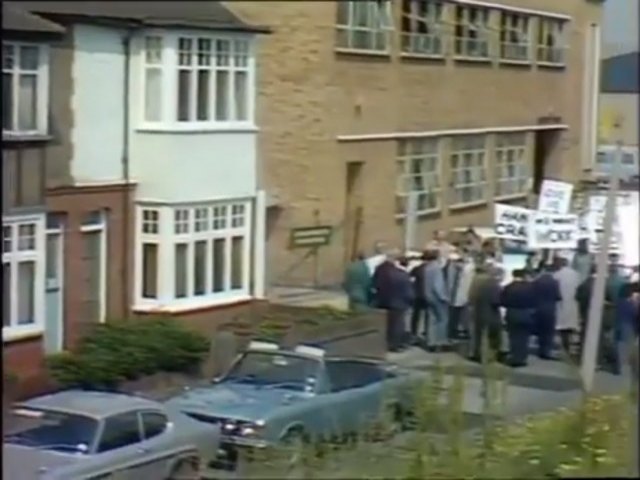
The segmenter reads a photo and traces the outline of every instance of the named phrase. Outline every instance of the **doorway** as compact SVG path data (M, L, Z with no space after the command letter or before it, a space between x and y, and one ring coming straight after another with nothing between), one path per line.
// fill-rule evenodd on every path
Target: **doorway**
M345 254L344 259L345 266L353 259L359 248L361 231L363 221L362 180L363 162L347 162L346 167L345 216L345 221L344 225L345 233L344 240L345 242L344 249Z
M560 172L561 165L555 164L555 154L558 145L561 131L556 130L543 130L535 132L533 172L533 189L534 193L539 194L542 183L545 177L550 178L557 177Z

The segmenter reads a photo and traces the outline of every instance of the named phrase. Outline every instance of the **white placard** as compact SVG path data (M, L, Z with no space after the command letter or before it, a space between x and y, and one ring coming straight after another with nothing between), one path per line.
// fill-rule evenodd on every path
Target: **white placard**
M604 233L604 221L607 199L607 195L594 195L589 198L587 217L587 227L589 231L589 236L590 250L594 252L598 251L600 247L601 239ZM619 216L621 211L620 207L624 204L624 197L618 197L614 216L611 241L609 247L609 253L619 253L621 248L622 238L621 225Z
M528 239L528 231L530 219L532 211L525 208L501 204L495 204L494 217L494 232L496 238L506 239L526 242Z
M564 215L541 212L534 212L531 218L531 223L529 227L528 247L535 249L552 249L557 250L572 249L577 247L579 228L577 215L571 214L564 214Z
M573 190L573 185L569 183L553 180L549 180L545 179L542 184L537 210L541 212L559 214L568 214L570 209Z

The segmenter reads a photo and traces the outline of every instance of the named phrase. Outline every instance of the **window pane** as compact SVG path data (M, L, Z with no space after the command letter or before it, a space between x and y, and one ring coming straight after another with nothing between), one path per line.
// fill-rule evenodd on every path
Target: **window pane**
M161 103L160 99L162 98L162 71L157 68L146 68L145 101L145 120L153 122L161 121Z
M13 128L12 114L13 110L13 92L12 75L9 73L3 73L3 102L2 106L3 116L3 130L12 130Z
M143 424L144 438L147 439L154 437L162 433L166 430L168 420L162 413L156 412L143 412L142 415Z
M224 290L224 279L225 257L225 239L214 239L212 248L213 274L213 284L212 288L213 292L219 292Z
M11 265L7 263L3 263L3 326L7 326L11 325L11 302L12 298L11 291Z
M3 225L3 241L2 252L5 253L12 251L12 236L13 230L11 226L9 226Z
M35 262L31 261L26 261L18 263L18 324L22 325L34 323L35 289Z
M209 87L210 83L210 72L207 70L199 70L197 76L197 120L208 120L210 116L209 110L210 100L210 91Z
M46 259L45 257L46 266L45 273L47 281L57 281L59 277L59 257L60 235L55 233L53 234L48 234L46 242ZM58 288L57 284L55 288Z
M141 439L137 412L131 412L110 417L106 421L99 446L98 451L103 452L125 447L140 442Z
M37 79L36 75L31 75L21 74L19 80L18 105L18 127L20 131L29 130L35 130L36 128L37 85Z
M183 298L187 296L187 244L175 244L175 298Z
M229 71L218 71L216 81L216 120L229 120Z
M232 238L231 265L231 289L238 289L243 288L243 268L244 246L244 237L239 236Z
M24 224L18 226L18 250L23 251L30 251L35 250L35 224Z
M21 46L20 49L20 70L29 70L34 71L38 69L39 60L38 55L39 55L39 51L38 47L32 46Z
M177 113L178 121L190 121L190 109L191 87L191 71L185 70L180 70L178 73L178 88Z
M142 259L142 294L143 298L153 299L157 298L158 278L158 245L150 243L143 244Z
M194 270L194 295L204 295L206 292L206 266L208 265L207 260L207 241L195 241Z
M103 232L99 231L88 232L84 233L85 253L84 261L85 279L85 300L84 304L85 312L85 320L92 322L100 322L102 313L101 311L102 301L101 295L102 285L101 286L103 273L102 268L101 253Z
M236 120L247 120L247 73L242 71L235 72L235 83L234 88L235 104Z

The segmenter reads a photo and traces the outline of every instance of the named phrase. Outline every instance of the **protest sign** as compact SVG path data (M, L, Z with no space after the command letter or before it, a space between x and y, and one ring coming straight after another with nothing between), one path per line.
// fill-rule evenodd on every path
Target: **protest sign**
M577 215L569 214L556 214L541 212L533 212L530 220L528 246L534 249L549 249L560 250L576 248L577 244L579 228Z
M496 238L514 240L526 242L528 238L528 230L531 214L531 210L525 208L501 204L495 204L494 217L494 231Z
M596 252L599 250L602 237L604 233L604 221L607 199L607 195L594 195L589 197L588 210L586 217L586 221L589 234L590 251ZM609 247L609 253L619 253L622 240L622 236L620 218L620 209L625 199L622 197L618 197L614 215L611 241Z
M571 204L571 199L573 191L573 185L569 183L558 181L545 179L542 184L537 210L541 212L559 214L568 214Z

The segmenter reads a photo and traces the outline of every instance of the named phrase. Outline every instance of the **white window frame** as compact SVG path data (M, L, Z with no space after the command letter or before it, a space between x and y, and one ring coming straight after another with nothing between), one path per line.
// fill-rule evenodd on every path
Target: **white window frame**
M12 125L5 129L3 124L3 134L18 136L27 136L48 135L49 87L49 59L50 53L48 45L38 43L7 41L3 41L3 74L12 74L13 99L12 112ZM19 80L20 74L27 74L36 75L36 92L37 96L36 103L36 124L35 128L29 129L20 129L18 126L18 111L19 111L18 100ZM19 63L19 55L20 47L34 47L38 49L38 68L35 70L21 70ZM13 48L13 52L14 59L12 68L5 67L6 60L4 51L6 47Z
M497 134L495 141L495 198L499 200L514 197L519 197L527 194L528 189L530 182L530 170L528 150L527 135L524 131L516 133ZM516 171L515 176L508 175L509 163L513 163Z
M415 192L418 196L417 207L417 213L421 215L438 212L441 208L441 191L442 193L440 143L439 138L425 138L419 139L399 140L398 145L396 199L396 215L406 215L406 203L411 192ZM435 205L431 207L421 207L429 195L435 195ZM427 170L427 164L433 162L435 168ZM413 167L418 165L419 174L413 171ZM422 184L423 188L418 188L418 182Z
M450 153L451 195L450 207L454 208L458 208L476 205L486 203L487 199L487 135L465 135L461 136L452 137ZM456 177L458 177L460 172L464 172L470 169L464 166L464 156L471 156L474 164L470 167L472 180L468 182L458 182ZM475 187L480 187L481 195L470 199L466 201L462 199L462 190ZM481 138L483 139L483 145L481 149L479 146L467 146L461 145L465 141L473 143ZM458 159L458 167L454 166L454 159Z
M389 54L391 45L391 33L393 29L393 16L390 0L358 0L335 2L336 6L336 50ZM367 25L357 25L356 8L367 8ZM357 45L357 35L366 35L366 46ZM377 43L380 36L384 39L382 46ZM342 23L341 16L346 16L346 22Z
M137 206L136 226L135 299L134 309L142 311L180 311L222 305L251 298L251 254L253 246L252 208L254 204L250 198L233 200L183 205L164 205L142 204ZM143 268L142 247L143 243L152 243L157 245L157 298L144 298L142 294L143 282ZM187 244L187 297L175 298L175 246L181 243ZM199 241L207 241L205 280L205 294L195 295L194 277L195 244ZM217 239L225 239L224 278L224 287L221 291L213 292L213 281L214 275L212 257L213 242ZM242 288L231 289L232 239L235 237L243 237L242 280ZM145 210L158 212L158 233L143 233L143 218ZM196 211L205 209L208 213L207 226L205 231L196 232ZM175 213L184 210L189 212L188 220L176 230ZM234 207L239 205L244 208L243 225L235 225ZM213 220L222 220L217 214L224 207L224 225Z
M255 99L256 95L255 76L255 44L253 35L228 33L222 34L218 32L211 34L179 30L146 30L137 39L140 73L139 131L176 131L180 132L223 131L255 131ZM190 109L193 116L187 121L178 121L178 72L185 69L194 70L205 69L210 71L208 86L209 100L209 118L205 120L197 120L197 93L195 89L197 75L191 75L191 87L192 91ZM161 81L160 120L147 119L146 114L146 74L149 69L159 69L162 73ZM227 102L229 110L228 120L216 120L216 86L217 72L222 70L228 72L229 77ZM235 89L236 75L239 71L246 74L246 119L238 119L235 102ZM147 61L146 41L150 37L162 38L162 51L160 63ZM181 38L191 40L193 48L192 54L194 63L191 67L179 65L179 42ZM209 66L196 65L198 58L197 46L200 39L210 41L211 51ZM218 53L216 47L218 41L230 42L229 66L217 66ZM235 45L246 44L246 50L236 56Z
M490 27L490 22L491 10L485 7L457 4L456 3L454 11L454 20L455 24L454 33L454 58L480 60L489 60L491 56ZM461 36L457 36L457 29L461 27L463 31ZM481 22L477 24L472 21L472 14L475 14L475 20ZM458 20L458 12L462 13L460 20ZM477 32L473 36L472 32ZM482 51L476 51L477 48Z
M105 323L106 319L107 305L107 268L108 236L107 217L105 211L100 211L98 219L95 223L81 225L80 230L82 234L99 232L101 237L99 258L101 271L100 286L100 308L98 322L101 323Z
M561 66L565 66L566 62L565 52L566 50L566 33L567 21L562 19L543 17L538 17L536 59L539 65ZM552 40L552 45L548 45L547 38Z
M5 251L3 244L2 260L4 264L11 264L11 283L10 287L11 299L17 300L11 302L10 308L11 316L11 325L2 328L3 342L13 341L32 336L39 335L44 332L45 318L45 277L46 227L45 214L40 215L20 216L3 216L3 242L4 240L4 227L11 227L11 251ZM18 264L23 261L29 261L35 263L34 283L34 322L26 325L17 325L18 307L18 291L17 278ZM35 229L34 236L35 248L27 251L17 251L18 241L18 230L20 225L34 225Z
M410 11L402 11L403 25L405 20L409 22L409 31L403 29L401 33L401 48L403 55L437 57L442 57L444 54L444 13L445 5L442 0L410 0L408 4ZM427 32L417 32L421 28ZM402 7L406 4L402 3Z
M529 63L531 60L531 42L530 38L531 26L531 17L525 14L508 11L502 11L500 14L500 32L501 36L500 41L500 59L503 61Z

